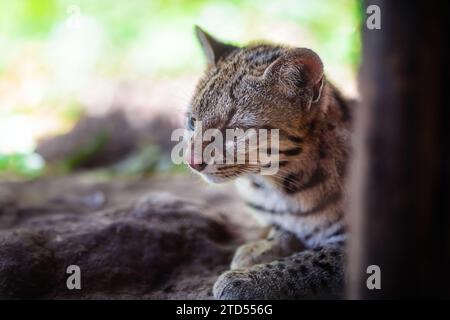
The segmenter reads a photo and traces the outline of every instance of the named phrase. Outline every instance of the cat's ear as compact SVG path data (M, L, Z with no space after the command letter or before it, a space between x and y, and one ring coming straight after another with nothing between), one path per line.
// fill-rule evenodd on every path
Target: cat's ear
M320 100L324 80L323 77L323 64L319 56L312 50L304 48L297 48L290 50L272 63L264 72L263 77L267 80L273 81L284 93L290 97L295 97L301 88L309 88L311 92L311 102L314 103Z
M238 48L238 47L223 43L214 38L199 27L195 26L196 35L200 43L204 53L207 59L208 64L215 64L219 59L223 58L229 54L229 53Z

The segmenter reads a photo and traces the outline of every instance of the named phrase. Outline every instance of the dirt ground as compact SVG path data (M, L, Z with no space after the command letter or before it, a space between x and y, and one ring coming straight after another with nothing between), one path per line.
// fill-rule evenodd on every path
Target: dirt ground
M49 178L27 182L0 183L0 298L76 299L212 299L212 285L220 273L228 269L232 254L239 244L257 237L261 230L250 217L231 186L219 187L210 186L191 176L179 176L118 180L80 173L69 176ZM78 265L81 271L81 290L68 290L66 283L69 274L65 272L69 265Z

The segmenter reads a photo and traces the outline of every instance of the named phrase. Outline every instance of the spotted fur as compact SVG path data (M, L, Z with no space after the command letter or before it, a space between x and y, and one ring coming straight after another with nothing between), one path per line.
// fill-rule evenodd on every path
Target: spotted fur
M272 236L241 247L232 262L232 270L222 275L213 287L216 298L230 299L241 298L305 298L337 296L341 293L343 282L343 247L348 236L348 232L344 218L345 195L342 190L349 151L351 112L349 105L336 88L325 79L322 62L315 52L307 49L265 44L255 44L240 48L222 43L198 28L197 33L208 60L208 68L196 88L188 113L189 117L202 121L204 130L211 128L223 129L228 128L276 128L280 131L279 172L272 176L260 176L258 166L209 164L201 168L200 174L209 181L218 182L236 179L237 188L250 209L263 224L273 226Z

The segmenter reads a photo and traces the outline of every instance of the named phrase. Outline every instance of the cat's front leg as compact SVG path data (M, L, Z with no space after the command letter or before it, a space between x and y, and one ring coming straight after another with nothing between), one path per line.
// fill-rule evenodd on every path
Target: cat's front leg
M236 252L231 263L231 270L247 268L257 264L265 263L289 256L304 249L303 245L294 234L283 230L278 227L272 227L267 237L267 238L247 243L239 247Z
M222 274L216 282L213 289L214 295L217 299L298 299L327 298L340 298L343 292L344 275L343 258L343 248L335 246L328 246L310 250L306 250L273 262L255 265L249 268L228 271Z

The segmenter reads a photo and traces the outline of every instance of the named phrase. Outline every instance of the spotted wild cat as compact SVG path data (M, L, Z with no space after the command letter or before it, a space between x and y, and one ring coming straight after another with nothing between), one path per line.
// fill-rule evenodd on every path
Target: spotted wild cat
M309 49L265 44L251 45L241 48L220 42L197 27L196 32L208 61L208 68L197 86L188 111L188 129L195 131L195 121L202 121L204 131L209 128L279 128L279 169L276 175L258 175L260 168L243 164L190 164L193 169L208 180L221 181L235 179L238 190L250 209L260 221L272 227L266 238L242 245L237 251L231 263L231 270L221 275L214 285L214 297L221 299L281 299L339 297L342 293L344 280L343 249L348 233L344 217L344 206L343 181L350 148L350 126L351 114L349 105L336 88L325 79L322 61L316 53Z

